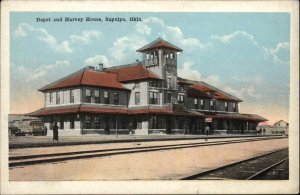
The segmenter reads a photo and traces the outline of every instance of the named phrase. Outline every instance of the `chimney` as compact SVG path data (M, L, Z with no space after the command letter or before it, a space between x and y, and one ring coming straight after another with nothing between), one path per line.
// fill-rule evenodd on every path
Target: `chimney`
M103 69L103 63L99 63L98 66L98 68L101 72Z

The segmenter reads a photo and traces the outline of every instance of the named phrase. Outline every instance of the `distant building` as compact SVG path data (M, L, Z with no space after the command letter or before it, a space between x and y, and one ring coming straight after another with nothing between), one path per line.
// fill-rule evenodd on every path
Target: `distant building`
M137 61L131 64L104 68L102 63L97 68L89 66L39 89L45 95L45 104L43 108L29 114L43 119L48 129L52 129L54 122L58 123L60 135L105 134L112 134L116 133L123 134L128 134L131 128L136 135L157 134L203 134L206 126L210 126L210 133L218 134L235 133L243 134L256 132L256 127L259 122L268 120L255 114L239 114L239 104L242 100L204 82L190 80L177 77L177 54L183 50L160 38L137 50L142 54L142 61ZM52 131L48 131L48 135L52 135Z
M257 126L257 130L261 130L265 129L265 134L268 135L274 135L283 134L288 135L289 133L289 123L287 123L287 122L283 120L280 120L276 122L272 125L264 124L260 124Z
M289 123L287 123L287 122L283 120L280 120L273 124L274 127L281 127L288 128L289 127Z

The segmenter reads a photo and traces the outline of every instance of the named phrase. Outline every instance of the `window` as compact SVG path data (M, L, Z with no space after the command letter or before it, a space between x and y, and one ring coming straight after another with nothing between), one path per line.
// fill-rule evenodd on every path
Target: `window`
M118 92L114 92L114 104L117 105L119 104L119 93Z
M56 104L60 104L60 93L58 92L56 92Z
M65 102L64 97L65 91L66 90L60 92L60 94L61 98L62 96L61 103L64 104Z
M94 117L95 129L100 129L100 116L96 116Z
M182 94L178 94L178 103L184 103L184 95Z
M91 127L91 119L89 115L86 115L85 122L85 127L86 129L90 129Z
M159 82L155 80L150 80L149 82L149 86L152 87L159 87Z
M170 53L170 59L173 59L174 55L173 53Z
M198 99L196 97L194 100L195 109L198 109Z
M228 103L226 102L224 102L225 111L228 111Z
M74 90L70 90L70 103L74 103Z
M184 117L176 117L176 124L175 124L177 127L177 129L184 129L184 122L185 124L184 120L185 122Z
M156 92L150 91L150 99L149 103L152 104L158 104L158 92Z
M87 103L91 103L91 90L90 89L86 89L86 95L85 93L86 97L86 101Z
M105 104L109 104L109 92L108 91L104 91L104 102Z
M211 109L214 109L214 101L212 100L210 100L210 105Z
M140 88L140 83L138 82L135 83L135 88Z
M95 90L95 103L100 103L100 91L99 90Z
M163 126L163 118L160 116L152 116L150 122L150 129L161 129L165 128Z
M135 105L140 105L140 92L135 92Z
M171 88L171 78L167 78L167 88Z
M167 93L167 98L166 103L171 103L172 94L171 93Z
M136 127L137 126L136 128L138 129L142 129L142 122L141 121L137 121L136 125L137 123Z
M235 113L237 110L237 104L235 103L233 103L233 109Z
M200 105L203 106L204 106L204 102L203 99L200 99Z
M75 122L74 117L70 117L70 129L74 129L75 126Z
M54 95L52 91L50 94L50 103L53 103L53 97Z

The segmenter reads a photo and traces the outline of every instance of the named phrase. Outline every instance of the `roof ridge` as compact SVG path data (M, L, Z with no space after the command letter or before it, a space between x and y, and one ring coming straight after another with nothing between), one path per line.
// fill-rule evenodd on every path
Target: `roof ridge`
M40 88L39 90L38 88L38 91L42 91L47 88L49 88L49 87L58 83L71 77L81 72L84 72L86 68L81 68L83 69L79 69L79 70L68 75L64 77L49 84L45 85L45 86ZM81 83L81 80L80 81Z
M114 69L123 68L129 67L137 65L142 65L141 61L137 61L139 62L135 62L128 64L121 65L113 66L106 68L105 67L105 71Z
M183 50L171 43L159 37L160 38L158 38L155 40L146 45L141 48L135 51L139 52L143 52L141 51L145 50L153 45L154 45L160 41L165 43L169 45L174 49L179 51L182 52ZM167 47L165 46L159 46L162 47Z
M206 85L211 88L217 91L224 93L224 94L229 96L237 100L242 101L241 99L234 96L222 90L207 83L203 81L199 81L187 79L186 78L178 77L179 78L186 81L191 83L194 84L202 84Z
M234 96L224 91L209 84L203 81L200 81L203 83L209 86L209 87L213 87L212 88L221 92L229 96L238 100L243 101L241 99Z

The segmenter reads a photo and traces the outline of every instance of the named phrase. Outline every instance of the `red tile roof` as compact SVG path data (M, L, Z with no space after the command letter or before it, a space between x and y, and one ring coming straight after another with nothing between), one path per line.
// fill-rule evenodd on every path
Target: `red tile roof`
M154 41L143 47L137 50L139 52L147 51L148 50L152 50L158 48L166 48L177 51L177 52L181 52L183 50L174 45L160 38L159 38Z
M32 116L38 116L36 117L42 116L57 115L61 114L65 114L78 113L79 107L79 105L74 105L76 106L71 105L73 106L66 106L52 107L42 108L36 111L27 114L25 115Z
M268 121L268 120L258 115L252 114L245 114L235 113L229 114L223 113L225 114L217 114L207 115L207 117L218 118L225 119L240 120L255 121L260 122L264 121Z
M213 98L217 99L224 100L240 102L243 101L239 99L222 91L215 88L213 88L203 84L195 84L191 86L190 86L188 90L188 96L193 97L202 97Z
M148 79L148 78L153 79L162 79L150 71L145 68L143 64L139 63L135 64L137 65L123 66L122 68L122 66L114 68L114 67L107 69L108 73L109 72L117 73L119 82L123 82L135 80Z
M94 86L99 87L104 87L120 89L124 90L128 90L128 89L124 87L122 83L118 82L117 77L117 75L113 73L105 72L83 68L85 69L83 69L72 74L64 78L50 84L38 90L40 91L44 91L58 89L77 86L82 85Z
M165 107L145 107L143 108L129 109L129 114L166 114L170 115L187 116L197 116L204 117L204 115L200 113L192 111L185 111L187 110L182 111L176 110L172 110L171 108Z
M96 113L113 114L126 114L128 113L128 109L127 108L115 107L101 106L85 105L81 105L79 111L79 112Z

